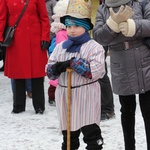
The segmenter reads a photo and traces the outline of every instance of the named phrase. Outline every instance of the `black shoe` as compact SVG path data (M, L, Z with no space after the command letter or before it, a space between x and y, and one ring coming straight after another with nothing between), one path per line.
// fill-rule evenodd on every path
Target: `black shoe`
M32 98L32 92L27 92L27 96L30 98Z
M113 112L109 113L102 113L101 116L101 121L103 121L115 118L115 113Z
M3 72L4 70L4 66L0 68L0 72Z
M38 111L37 109L35 113L38 114L43 114L44 112L44 110L40 109L38 109Z
M19 110L21 111L17 110L12 110L13 111L10 113L14 114L18 114L24 112L26 110Z
M50 97L48 101L51 107L52 106L56 106L55 100L54 99L50 99Z

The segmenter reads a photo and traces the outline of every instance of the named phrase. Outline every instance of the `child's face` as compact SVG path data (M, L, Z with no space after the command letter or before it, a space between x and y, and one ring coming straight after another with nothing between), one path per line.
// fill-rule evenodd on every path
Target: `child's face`
M83 27L79 26L68 26L67 29L67 34L72 37L76 37L82 35L84 32L85 34L85 29Z

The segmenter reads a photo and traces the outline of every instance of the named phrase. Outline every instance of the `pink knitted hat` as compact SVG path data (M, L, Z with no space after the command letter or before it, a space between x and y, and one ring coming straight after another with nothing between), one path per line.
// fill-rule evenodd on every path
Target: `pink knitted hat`
M52 17L54 21L55 22L51 23L51 32L55 33L55 34L59 31L63 29L66 29L66 26L62 23L60 21L60 17L64 15L58 14L56 14L52 16Z

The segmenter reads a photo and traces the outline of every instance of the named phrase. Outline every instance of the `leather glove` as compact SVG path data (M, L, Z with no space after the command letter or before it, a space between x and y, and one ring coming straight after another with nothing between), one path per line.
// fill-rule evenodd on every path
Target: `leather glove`
M126 21L133 16L134 12L133 12L131 7L127 6L126 5L124 9L124 6L120 6L120 7L117 13L114 12L112 8L109 8L111 18L118 24L122 22L125 22Z
M41 41L41 46L42 50L43 50L47 49L47 51L50 45L50 42L45 41Z
M70 61L72 60L68 60L63 62L58 62L52 66L53 74L55 75L59 75L63 72L65 72L67 67L70 67Z
M72 59L76 58L74 57L69 60L61 62L58 62L52 66L54 76L55 75L60 75L63 71L64 73L69 66L70 68L70 64L72 60Z
M65 72L68 67L70 67L70 61L72 60L66 60L68 61L60 62L59 63L57 68L59 73Z
M119 24L119 29L122 33L124 36L129 37L133 37L135 35L136 29L135 23L133 19L128 19L127 22L123 22Z
M59 68L62 63L60 62L58 62L53 65L52 66L53 73L55 76L60 75L60 73L58 69L58 66Z

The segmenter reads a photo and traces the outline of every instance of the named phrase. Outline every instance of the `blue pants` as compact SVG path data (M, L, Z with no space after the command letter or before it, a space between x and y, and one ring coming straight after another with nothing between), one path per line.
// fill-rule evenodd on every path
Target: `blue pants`
M26 86L26 90L27 92L31 92L32 90L31 79L26 79L25 82ZM14 79L11 79L12 92L14 93Z

